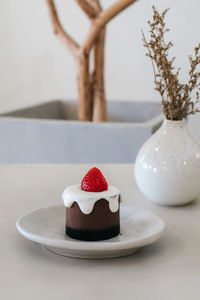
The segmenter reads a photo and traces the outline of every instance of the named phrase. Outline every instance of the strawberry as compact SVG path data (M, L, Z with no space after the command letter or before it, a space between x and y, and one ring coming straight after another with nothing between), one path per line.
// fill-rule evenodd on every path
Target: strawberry
M81 189L88 192L99 192L106 191L108 188L108 184L105 178L101 172L98 168L94 167L95 168L90 169L88 173L86 174L81 183Z

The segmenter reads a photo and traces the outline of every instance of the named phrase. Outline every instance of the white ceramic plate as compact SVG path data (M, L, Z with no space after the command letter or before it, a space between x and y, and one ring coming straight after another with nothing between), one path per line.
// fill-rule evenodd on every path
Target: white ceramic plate
M106 258L123 256L131 254L135 252L142 247L153 243L161 237L165 229L165 225L162 219L150 212L131 206L126 206L122 205L120 214L121 220L121 234L117 237L108 240L95 242L89 242L74 240L65 235L65 209L61 204L56 206L50 206L37 209L19 218L16 223L16 226L19 232L26 238L41 244L46 248L55 253L66 256L81 258Z

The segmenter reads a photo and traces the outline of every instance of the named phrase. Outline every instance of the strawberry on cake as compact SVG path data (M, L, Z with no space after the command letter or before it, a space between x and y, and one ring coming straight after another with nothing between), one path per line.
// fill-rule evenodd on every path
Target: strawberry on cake
M120 191L115 187L109 185L101 172L98 168L92 168L85 176L80 184L69 186L64 190L62 197L66 210L66 234L72 238L87 241L95 241L108 239L119 235L120 229L120 218L119 214L120 210Z

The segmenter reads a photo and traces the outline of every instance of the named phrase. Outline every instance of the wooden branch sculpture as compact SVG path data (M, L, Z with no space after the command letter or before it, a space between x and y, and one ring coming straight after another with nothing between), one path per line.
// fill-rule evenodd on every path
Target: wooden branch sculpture
M101 122L106 121L106 105L104 81L104 55L105 33L105 27L108 22L125 9L138 0L119 0L113 4L106 10L102 10L100 0L75 0L77 3L89 18L91 22L91 26L87 35L82 45L80 45L63 29L58 16L55 5L54 0L46 0L54 32L60 40L69 50L75 59L77 68L77 77L79 98L78 107L78 116L80 121L90 121ZM90 56L92 50L94 53L94 69L90 71Z

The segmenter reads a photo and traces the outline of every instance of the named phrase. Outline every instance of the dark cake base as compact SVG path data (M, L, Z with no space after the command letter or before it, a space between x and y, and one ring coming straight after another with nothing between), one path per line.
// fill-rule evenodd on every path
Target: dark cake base
M89 230L77 229L69 227L66 226L66 234L70 237L74 239L86 241L97 241L109 239L118 235L119 235L120 231L120 226L118 225L115 226L99 230Z

